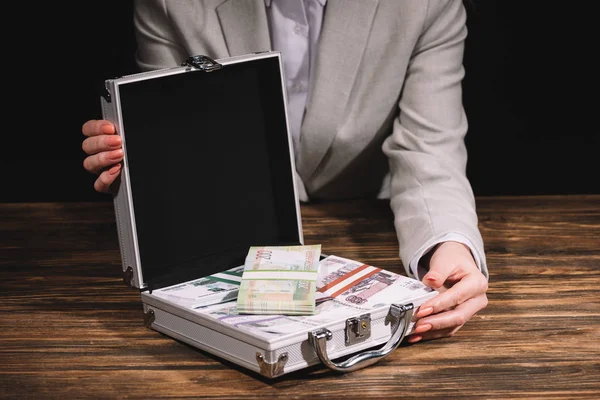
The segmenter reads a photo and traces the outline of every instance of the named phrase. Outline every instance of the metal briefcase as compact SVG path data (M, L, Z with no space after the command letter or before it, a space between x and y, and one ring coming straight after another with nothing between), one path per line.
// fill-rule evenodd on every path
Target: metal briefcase
M120 181L113 198L125 283L140 290L146 326L271 378L320 363L336 371L349 372L370 365L390 354L412 328L413 309L435 294L418 281L336 256L325 257L321 262L333 268L324 279L345 279L343 273L360 268L369 269L369 276L335 293L334 299L319 304L319 315L307 317L278 316L274 319L236 314L234 301L194 309L160 296L161 290L170 286L219 273L242 265L250 245L303 245L300 211L294 175L294 156L287 121L286 98L280 52L265 52L217 60L202 56L189 57L181 66L105 80L106 90L101 99L103 117L115 123L125 153Z

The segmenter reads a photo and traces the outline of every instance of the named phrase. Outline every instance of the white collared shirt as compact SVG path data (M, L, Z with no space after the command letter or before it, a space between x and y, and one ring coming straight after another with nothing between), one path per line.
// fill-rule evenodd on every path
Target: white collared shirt
M271 40L273 50L281 52L288 100L288 115L294 150L298 150L300 130L311 88L311 77L323 19L325 5L327 0L265 0Z

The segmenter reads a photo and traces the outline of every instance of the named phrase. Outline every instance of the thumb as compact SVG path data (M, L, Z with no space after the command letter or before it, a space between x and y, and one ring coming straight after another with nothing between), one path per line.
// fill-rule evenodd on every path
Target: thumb
M429 262L429 270L423 277L422 282L427 286L433 289L437 290L441 288L444 284L452 272L452 268L450 268L444 261L444 257L438 257L432 256Z

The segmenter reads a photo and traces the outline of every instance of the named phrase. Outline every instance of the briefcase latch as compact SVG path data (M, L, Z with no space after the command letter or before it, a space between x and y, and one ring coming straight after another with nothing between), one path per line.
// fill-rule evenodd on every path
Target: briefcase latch
M364 314L357 317L350 318L346 320L345 339L346 345L353 345L359 342L369 338L371 335L371 321L370 314Z

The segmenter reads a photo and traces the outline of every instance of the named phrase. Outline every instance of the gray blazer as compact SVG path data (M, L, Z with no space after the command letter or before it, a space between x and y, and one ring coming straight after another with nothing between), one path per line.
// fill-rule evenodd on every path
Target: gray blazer
M466 175L467 155L464 140L467 129L467 121L462 104L463 53L466 34L466 13L461 0L328 0L326 7L315 66L312 77L314 84L300 133L300 145L296 162L301 200L382 196L389 197L394 214L401 259L408 273L410 260L449 233L457 233L468 239L485 275L487 271L482 239L479 230L473 193ZM176 66L191 55L201 54L221 58L271 49L270 39L264 0L137 0L135 4L135 30L138 44L136 59L140 68L146 70Z

